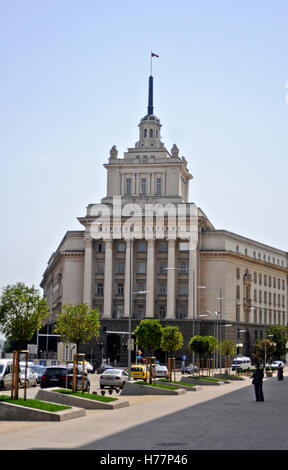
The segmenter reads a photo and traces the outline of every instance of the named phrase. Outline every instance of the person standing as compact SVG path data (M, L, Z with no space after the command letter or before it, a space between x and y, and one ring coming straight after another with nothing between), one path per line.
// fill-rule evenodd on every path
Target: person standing
M277 368L277 379L279 380L283 380L283 367L281 363L280 363Z
M263 383L264 373L262 368L260 368L260 364L258 363L257 363L254 370L251 379L252 377L252 383L254 386L256 401L264 401L263 387Z

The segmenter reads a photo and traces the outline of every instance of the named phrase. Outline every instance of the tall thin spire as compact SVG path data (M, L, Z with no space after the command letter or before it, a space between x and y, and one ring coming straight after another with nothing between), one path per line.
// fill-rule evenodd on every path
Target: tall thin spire
M153 109L154 111L153 102L153 77L154 76L150 75L149 80L149 84L148 101L148 115L153 115Z

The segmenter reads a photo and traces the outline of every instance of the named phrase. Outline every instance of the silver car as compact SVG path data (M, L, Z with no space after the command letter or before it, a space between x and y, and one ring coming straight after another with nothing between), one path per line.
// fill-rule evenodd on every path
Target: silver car
M27 370L26 385L26 387L30 387L31 386L36 387L37 385L37 376L35 372L30 368L28 366ZM21 386L24 386L25 380L25 367L21 367L20 369L21 371L20 378L21 376L20 381Z
M122 369L107 369L101 374L100 379L100 388L103 389L106 387L112 388L117 387L121 389L122 389L125 384L128 380L128 375L126 371Z

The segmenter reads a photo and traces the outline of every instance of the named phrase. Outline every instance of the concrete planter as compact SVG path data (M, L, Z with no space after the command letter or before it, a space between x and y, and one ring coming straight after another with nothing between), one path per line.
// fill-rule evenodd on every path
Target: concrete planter
M186 393L184 389L172 390L167 389L163 388L159 388L147 385L137 384L136 382L134 383L126 383L123 390L121 394L123 396L152 395L180 395Z
M67 394L68 395L54 391L58 388L51 388L49 389L40 389L36 395L36 399L54 403L61 404L69 406L75 406L80 408L92 410L106 409L108 410L121 408L129 406L129 402L126 400L117 399L117 401L110 402L108 403L100 401L82 397L75 396Z
M177 384L168 382L166 383L165 381L165 384L175 386L175 385L181 389L183 389L187 391L198 391L202 389L203 388L198 385L196 385L193 387L188 385L188 382L186 386L182 384Z
M0 402L0 420L7 421L31 421L58 422L81 417L86 415L85 410L80 408L74 407L70 409L56 412L51 412L43 410L36 409L28 407L6 402Z
M181 378L181 382L185 382L197 385L204 386L217 386L224 385L224 383L230 383L227 381L223 381L215 382L201 379L201 380L191 376L187 377L183 377Z

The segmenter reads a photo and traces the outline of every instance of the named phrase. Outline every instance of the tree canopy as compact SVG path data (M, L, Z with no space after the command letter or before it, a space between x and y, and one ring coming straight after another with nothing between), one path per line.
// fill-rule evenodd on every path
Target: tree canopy
M25 341L29 341L33 336L36 330L40 328L42 323L49 316L49 307L46 299L41 296L38 290L33 287L26 286L22 281L13 285L8 285L3 290L0 302L0 326L3 333L8 339L20 342Z
M162 335L161 348L163 351L167 351L168 353L172 353L182 348L183 344L183 338L182 334L177 326L167 326L162 329Z
M100 326L99 313L97 309L90 309L87 303L76 305L67 304L63 306L62 310L59 315L54 328L55 332L61 335L65 342L74 343L77 345L77 353L80 344L84 344L94 337L98 337L99 335Z

